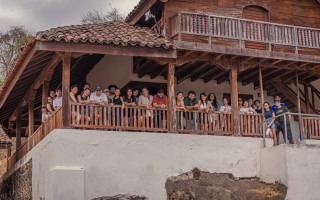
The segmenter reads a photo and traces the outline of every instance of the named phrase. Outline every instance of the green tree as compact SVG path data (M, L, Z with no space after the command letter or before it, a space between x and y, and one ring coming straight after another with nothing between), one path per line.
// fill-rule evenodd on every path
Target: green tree
M101 11L103 10L97 11L99 10L93 10L89 11L82 16L81 19L81 23L84 24L90 24L101 23L111 21L124 21L125 17L125 14L118 8L113 8L110 4L110 8L105 12Z
M31 34L22 26L11 26L9 30L4 33L0 33L0 79L6 77L9 73L16 59L22 50L24 46L27 41L31 36Z

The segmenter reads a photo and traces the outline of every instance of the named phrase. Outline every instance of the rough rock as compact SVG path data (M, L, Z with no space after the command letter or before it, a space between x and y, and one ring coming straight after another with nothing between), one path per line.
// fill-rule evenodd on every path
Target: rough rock
M257 178L236 178L231 174L226 174L210 173L201 171L195 167L191 172L185 173L176 177L172 177L168 179L165 186L167 191L167 196L169 200L241 200L284 200L286 196L287 190L286 186L282 184L278 183L272 184L267 184L262 182Z
M91 199L94 200L147 200L147 198L145 197L133 195L126 194L124 195L119 195L108 197L102 197Z

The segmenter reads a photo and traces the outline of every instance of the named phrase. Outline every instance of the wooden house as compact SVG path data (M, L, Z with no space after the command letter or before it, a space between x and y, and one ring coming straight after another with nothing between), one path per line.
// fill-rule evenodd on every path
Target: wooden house
M59 128L78 128L127 131L127 130L176 133L216 134L258 137L263 137L262 114L249 115L240 113L238 107L239 88L250 85L252 93L259 93L262 102L276 94L281 94L289 108L300 115L299 124L302 137L320 138L320 130L319 105L320 93L311 82L318 80L320 76L320 3L315 0L266 0L262 1L254 0L141 0L124 22L109 22L101 24L92 24L61 27L39 32L36 37L28 42L0 91L0 121L7 130L10 137L16 137L16 151L9 159L8 169L13 168L14 164L43 139L51 130ZM79 84L96 80L100 73L99 84L111 80L128 80L119 87L130 87L144 77L148 75L147 86L166 86L169 105L167 109L87 105L75 104L69 101L70 85ZM213 90L218 91L220 85L226 84L230 85L230 90L221 92L220 97L228 92L231 98L231 113L207 113L199 111L187 111L176 109L174 96L185 80L189 81L184 86L186 90L199 80L204 88L206 84L215 83ZM63 106L45 122L41 123L37 110L46 104L49 88L55 88L62 88ZM83 116L79 121L73 113L84 109L94 119L94 110L103 113L99 120L93 120L87 125ZM184 126L184 119L188 116L201 122L196 129L190 130ZM116 74L121 64L128 58L128 73L121 71ZM98 69L98 63L108 71L104 76ZM214 114L218 120L207 120ZM21 145L21 137L29 138ZM163 77L160 83L151 80ZM152 113L149 118L147 113ZM301 115L303 113L313 115Z

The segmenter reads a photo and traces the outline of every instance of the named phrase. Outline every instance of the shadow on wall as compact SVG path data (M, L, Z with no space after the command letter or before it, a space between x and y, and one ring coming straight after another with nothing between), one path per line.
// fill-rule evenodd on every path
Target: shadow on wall
M167 191L167 196L169 200L206 200L210 199L229 200L235 199L240 200L262 200L266 199L271 200L284 200L286 196L287 192L287 188L282 184L278 183L272 184L267 184L262 182L257 178L245 178L237 179L231 174L223 174L215 173L203 172L196 168L191 171L178 176L169 178L166 183L165 187Z

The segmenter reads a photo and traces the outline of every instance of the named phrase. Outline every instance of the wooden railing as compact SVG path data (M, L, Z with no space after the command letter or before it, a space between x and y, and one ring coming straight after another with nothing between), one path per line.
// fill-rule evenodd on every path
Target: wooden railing
M263 119L263 115L261 114L246 114L240 113L240 132L242 136L246 136L261 137L263 136L263 124L262 126Z
M79 104L71 103L71 126L81 128L92 128L101 129L112 130L116 129L125 131L126 130L161 131L168 131L167 109L161 109L137 107L127 107L117 106L85 104Z
M181 133L202 134L215 134L230 135L232 134L231 123L231 113L216 112L208 111L210 112L200 111L191 111L177 110L177 131Z
M15 163L21 159L24 156L32 149L45 137L49 134L52 130L57 129L62 127L62 110L60 109L54 113L50 116L49 117L47 121L43 122L41 126L20 146L8 159L7 166L7 170L8 170L12 169L15 165Z
M297 26L293 26L273 23L229 17L206 14L202 14L183 12L181 12L170 18L171 28L171 38L178 36L178 40L181 40L181 34L187 34L205 36L209 36L209 44L211 41L211 37L231 39L238 40L241 48L242 46L242 41L248 41L259 42L269 44L271 51L271 46L277 44L295 47L297 54L298 47L315 48L320 48L320 29Z
M316 117L316 116L309 117L311 116L304 116L302 115L301 119L302 127L301 129L302 133L302 137L308 139L320 139L320 116Z
M155 23L155 25L151 27L151 29L154 33L162 35L164 34L164 25L162 19L159 20L159 21Z

